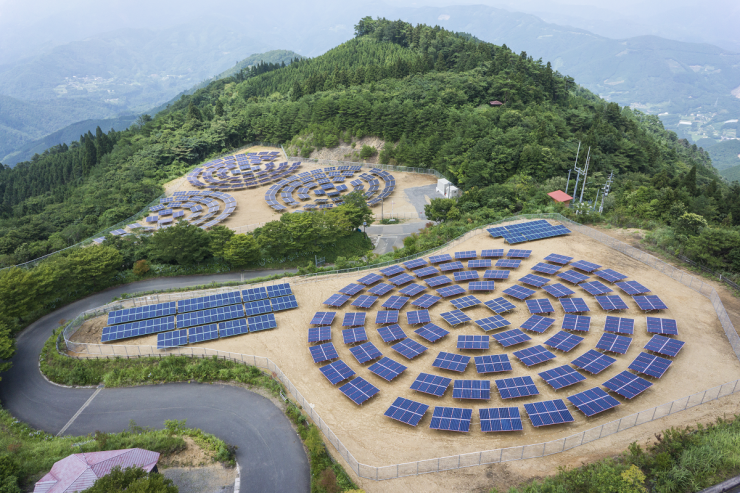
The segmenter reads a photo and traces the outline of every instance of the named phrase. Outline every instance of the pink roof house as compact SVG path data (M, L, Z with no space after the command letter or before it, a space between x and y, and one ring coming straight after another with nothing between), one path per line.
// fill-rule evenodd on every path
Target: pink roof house
M130 449L73 454L55 463L50 471L35 484L34 493L70 493L82 491L92 486L96 480L108 474L116 465L124 469L135 466L141 467L144 471L149 472L155 469L160 455L159 453L137 448Z

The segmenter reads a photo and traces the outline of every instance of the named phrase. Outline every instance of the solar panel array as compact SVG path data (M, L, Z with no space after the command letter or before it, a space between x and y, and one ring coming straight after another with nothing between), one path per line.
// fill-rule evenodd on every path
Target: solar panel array
M471 358L468 356L445 352L440 352L431 366L458 372L464 372Z
M536 291L517 285L513 285L502 292L505 294L519 300L524 300L533 295Z
M492 263L490 259L477 259L475 260L470 260L467 265L468 269L472 269L489 268L491 267Z
M559 298L569 296L575 293L575 292L561 283L555 283L557 284L547 285L542 288L547 292L547 293L556 298Z
M537 287L541 287L550 281L550 279L532 274L528 274L523 277L519 279L519 282L532 286Z
M399 293L409 297L414 296L424 291L427 288L417 283L412 283L399 290Z
M236 318L243 318L245 315L245 308L241 305L230 305L230 306L215 308L207 310L186 313L177 315L176 321L178 328L185 328L198 325L203 325L215 322L219 322Z
M391 348L400 354L408 359L412 359L420 355L425 352L428 348L410 338L407 338L392 346Z
M218 307L242 303L242 297L239 291L224 293L196 298L177 301L177 309L178 313L182 313L213 308Z
M453 260L451 256L448 254L442 254L440 255L430 256L429 258L429 262L433 264L436 264L444 262L448 262Z
M584 340L584 338L564 331L560 331L544 342L545 345L564 352L569 352Z
M578 313L589 312L590 310L588 306L583 298L563 298L559 300L563 309L567 313Z
M360 342L364 342L368 340L368 338L364 327L355 327L343 330L342 333L344 344L354 344Z
M628 399L632 399L652 386L652 383L644 379L625 370L602 384L606 388Z
M605 296L596 296L595 298L603 310L608 311L616 311L628 309L627 305L622 299L619 295L609 295Z
M444 275L440 275L427 279L424 281L429 287L434 288L448 284L452 284L452 280L448 277Z
M447 335L450 332L432 323L429 323L414 331L418 335L428 341L433 343Z
M182 329L170 332L158 333L157 336L157 349L163 349L185 345L187 344L187 329Z
M496 386L502 399L516 398L525 397L533 395L539 395L539 392L531 376L524 376L522 377L518 377L495 380Z
M378 393L379 389L368 382L361 377L357 377L339 388L340 391L357 404L360 405Z
M348 365L341 360L337 360L320 368L321 373L329 380L332 385L335 385L340 382L350 378L356 374Z
M412 384L410 388L413 390L440 397L442 397L452 381L450 378L424 373L420 373L416 379Z
M416 427L430 406L406 399L398 396L393 403L384 414L384 415L401 422Z
M424 310L410 311L406 313L407 317L407 324L412 325L425 324L430 322L431 318L428 310Z
M485 335L458 335L457 348L460 349L489 349L489 336Z
M362 364L382 357L382 354L372 342L367 342L358 346L354 346L349 349L353 356L357 359L358 363Z
M496 341L504 347L507 347L515 345L531 340L531 338L518 329L513 329L494 334L492 336Z
M589 273L591 273L598 269L603 267L597 264L583 260L581 260L574 262L570 263L570 266L579 270Z
M318 345L309 347L309 350L314 361L314 363L320 363L325 361L329 361L339 358L337 351L332 343L326 343Z
M656 295L645 295L643 296L634 296L633 299L637 304L643 311L654 311L667 309L667 305Z
M544 333L556 320L548 317L544 317L537 315L531 315L520 327L536 333Z
M456 282L471 281L479 279L479 274L475 271L458 271L453 273L453 277Z
M373 273L365 276L358 280L356 281L359 283L368 286L373 284L383 279L383 277L377 274Z
M572 261L574 257L570 257L553 253L545 257L544 260L557 264L561 265L565 265Z
M442 298L438 296L428 294L424 294L415 300L410 303L413 305L422 308L426 309L430 307L441 300Z
M610 366L618 360L592 349L572 361L572 364L594 375L599 373Z
M175 320L174 316L143 320L117 325L107 326L103 328L101 342L109 342L133 337L137 337L162 332L173 330L176 328Z
M496 355L490 355L474 356L474 362L476 367L476 371L480 374L492 373L508 371L512 371L512 366L507 354L500 354Z
M513 352L512 354L520 360L524 364L527 366L533 366L555 358L556 356L551 352L541 345L537 345Z
M308 343L325 342L331 340L331 327L325 326L321 326L319 327L313 327L308 330Z
M630 369L655 378L661 378L668 369L672 363L672 361L661 357L644 352L641 352L628 367Z
M404 339L407 337L401 327L397 324L387 326L378 328L378 332L384 342L388 343Z
M382 269L380 269L380 271L383 275L387 277L391 277L404 272L403 268L397 265L393 265Z
M510 325L510 322L499 315L496 315L473 321L483 330L486 331L493 330L505 327Z
M314 325L327 326L331 325L336 315L336 312L316 312L312 318L310 325Z
M564 423L573 422L574 418L566 406L563 400L559 399L524 404L525 409L530 420L533 426L537 427Z
M479 282L470 282L468 285L468 291L494 291L495 287L494 281L481 281Z
M342 322L342 326L345 327L364 326L366 319L366 313L362 312L351 312L349 313L345 313Z
M507 280L510 274L510 271L506 270L486 270L483 275L483 279L496 280Z
M384 357L367 368L368 370L389 382L397 377L407 369L407 367L387 357Z
M523 431L521 416L517 407L505 407L501 408L479 408L479 416L482 432L517 431Z
M177 302L163 303L119 310L108 312L107 325L115 325L120 324L153 318L159 318L177 314Z
M399 314L399 310L382 310L377 313L375 321L376 324L395 324L398 322Z
M561 267L561 266L544 263L541 262L534 265L531 269L532 271L548 274L555 274Z
M588 332L590 328L591 317L581 315L565 314L563 321L562 328L565 330L575 331Z
M486 400L490 399L490 380L455 380L453 384L453 398L458 399L479 399Z
M555 274L562 279L573 284L578 284L589 279L589 277L574 270L570 270Z
M517 268L521 265L521 260L515 259L501 259L496 262L495 266L497 267L504 268Z
M465 289L458 285L452 285L454 286L449 286L437 289L436 291L438 295L442 296L444 298L460 295L465 293Z
M526 300L526 304L531 314L549 313L553 313L554 309L551 303L548 299L535 299L533 300Z
M619 288L627 294L633 296L642 294L650 292L650 290L638 282L636 281L625 281L616 283Z
M611 269L605 269L595 272L595 275L607 281L608 282L615 283L627 278L628 276L625 275Z
M571 367L567 365L564 365L539 373L539 376L554 389L558 390L585 380L586 378Z
M430 428L434 429L452 431L465 432L469 431L472 414L472 409L445 407L438 406L434 409L431 421Z
M453 310L451 311L443 313L439 315L448 323L453 327L468 322L472 320L470 317L460 310Z
M400 310L404 305L410 301L410 297L394 295L389 297L381 306L384 308L391 310Z
M684 342L666 337L656 334L651 339L644 347L647 350L668 356L675 357L685 344Z
M350 300L350 296L338 294L333 294L327 300L322 303L325 305L335 307L339 307L343 306L346 302Z
M514 244L542 239L569 234L570 230L564 226L560 225L553 226L545 219L503 226L486 229L493 238L503 237L506 242L510 244Z
M378 296L363 295L359 295L350 305L360 308L369 308L378 300Z
M516 308L514 304L502 297L484 302L484 305L493 311L494 313L499 314L508 312Z
M627 318L623 318L611 316L607 316L605 323L604 331L609 332L620 334L632 335L634 332L634 319Z
M589 417L613 408L621 404L616 399L608 394L602 389L598 387L593 388L571 396L566 398L585 415Z
M377 296L382 296L386 294L391 291L395 287L391 284L385 283L380 283L368 289L368 293Z
M583 282L578 285L585 290L590 294L596 296L602 295L614 291L600 281L591 281L589 282Z
M414 281L415 277L407 273L403 273L389 279L390 283L396 286L401 286L409 283Z
M424 259L421 258L413 260L404 262L403 264L406 269L413 270L428 265L428 261Z
M504 256L504 249L484 249L481 253L481 257L484 258L499 258Z
M440 275L440 271L437 268L431 266L423 267L412 272L419 278L425 278L431 276L435 276Z
M482 303L478 298L473 295L469 295L450 301L456 308L461 309L470 307L478 305Z
M458 261L454 261L452 262L444 263L439 265L439 269L443 272L450 272L464 269L462 262Z
M646 317L647 321L647 332L650 333L668 335L678 335L677 326L676 321L672 319L668 319L652 317Z
M626 354L632 341L631 338L611 333L604 333L596 344L596 348L606 351L621 354Z

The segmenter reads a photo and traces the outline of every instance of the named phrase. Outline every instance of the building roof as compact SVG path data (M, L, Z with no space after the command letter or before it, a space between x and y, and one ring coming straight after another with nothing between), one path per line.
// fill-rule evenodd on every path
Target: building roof
M570 196L564 192L560 190L556 190L556 191L548 193L548 195L556 201L559 202L566 202L573 199L574 198Z
M73 454L55 463L50 471L35 484L34 493L57 493L82 491L92 486L96 480L108 474L116 465L124 469L135 466L141 467L144 471L149 472L156 466L160 455L159 453L137 448L120 450Z

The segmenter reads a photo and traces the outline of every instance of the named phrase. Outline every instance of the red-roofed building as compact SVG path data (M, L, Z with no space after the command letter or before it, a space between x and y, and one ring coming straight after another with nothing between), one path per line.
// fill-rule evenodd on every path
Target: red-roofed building
M548 193L551 198L557 202L564 203L568 208L570 205L570 201L574 198L560 190Z
M35 484L34 493L70 493L82 491L92 486L96 480L110 473L114 467L119 466L123 469L136 466L141 467L145 472L155 471L160 454L158 453L138 448L130 449L73 454L55 463L50 471Z

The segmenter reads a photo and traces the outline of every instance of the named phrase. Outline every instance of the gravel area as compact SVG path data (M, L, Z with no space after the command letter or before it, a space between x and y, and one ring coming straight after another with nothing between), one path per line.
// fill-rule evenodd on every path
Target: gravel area
M197 467L176 467L164 469L161 473L166 477L171 479L178 488L180 493L234 493L234 483L237 473L236 468L225 468L218 464L216 465Z

